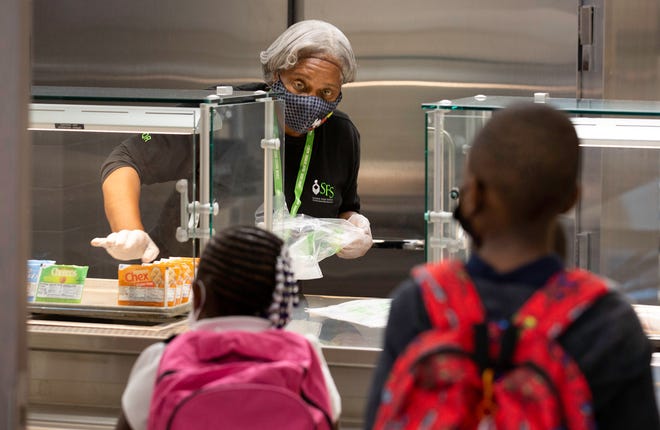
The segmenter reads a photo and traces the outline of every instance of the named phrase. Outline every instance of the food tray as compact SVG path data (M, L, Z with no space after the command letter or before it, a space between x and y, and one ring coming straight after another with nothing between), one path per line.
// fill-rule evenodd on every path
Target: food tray
M80 318L158 322L169 320L185 314L191 309L191 302L169 307L135 306L121 306L117 304L117 297L118 291L116 279L87 278L84 285L81 303L76 304L60 303L29 302L27 308L28 312L33 314L65 316Z

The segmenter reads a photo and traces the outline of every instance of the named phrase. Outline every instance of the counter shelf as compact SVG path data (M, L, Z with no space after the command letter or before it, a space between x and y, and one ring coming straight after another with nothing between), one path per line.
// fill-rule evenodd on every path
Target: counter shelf
M86 278L81 303L77 304L61 303L29 302L26 309L36 319L42 316L58 316L64 319L69 318L95 320L120 320L138 323L149 322L166 322L185 314L191 309L191 302L184 303L170 307L158 306L130 306L117 304L118 288L117 280L93 278Z
M66 104L75 102L133 104L146 105L162 104L169 106L181 106L185 105L195 107L212 99L217 105L250 102L269 96L265 92L241 91L234 91L230 94L217 95L214 89L203 90L183 89L135 88L89 87L82 87L40 86L31 86L31 97L33 102L46 103L62 103Z

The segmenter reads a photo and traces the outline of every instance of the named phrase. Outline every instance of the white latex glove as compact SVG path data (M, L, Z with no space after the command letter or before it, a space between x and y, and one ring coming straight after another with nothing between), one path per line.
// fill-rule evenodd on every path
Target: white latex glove
M94 238L91 242L92 246L105 248L108 253L114 258L118 260L127 260L140 259L145 263L153 261L159 255L159 249L147 233L141 230L122 230L116 233L112 233L105 238Z
M362 230L364 234L351 242L341 249L336 255L341 258L350 259L361 257L372 247L373 242L370 228L370 224L367 218L360 214L356 213L349 217L347 221Z

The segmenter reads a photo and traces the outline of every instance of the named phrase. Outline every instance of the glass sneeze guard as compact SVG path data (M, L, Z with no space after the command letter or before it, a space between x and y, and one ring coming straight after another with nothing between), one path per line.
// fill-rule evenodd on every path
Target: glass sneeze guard
M457 190L462 181L465 161L473 139L495 111L517 102L543 102L567 113L571 117L581 142L582 160L581 173L582 195L574 210L559 219L567 237L567 264L588 269L616 281L622 290L636 304L658 304L660 287L660 259L658 245L660 239L660 102L645 101L570 99L549 97L544 93L540 97L478 96L454 100L443 100L422 105L426 118L425 138L426 150L426 260L434 261L452 258L466 259L469 253L469 240L451 214L456 204Z
M265 92L239 91L219 95L211 90L190 90L72 87L32 87L32 102L29 106L29 128L33 144L33 230L32 258L89 266L88 278L116 278L118 262L101 249L91 248L89 241L95 237L105 237L110 231L104 212L100 178L101 167L112 151L128 140L138 140L135 146L152 145L157 141L183 148L178 157L190 173L184 177L171 177L159 182L142 181L140 210L146 230L155 237L161 234L167 237L165 242L157 242L163 251L170 242L175 250L163 256L196 256L201 248L197 240L181 243L176 238L176 229L182 218L181 197L175 188L178 179L190 180L185 187L191 201L186 209L186 229L193 229L201 221L198 213L199 181L193 173L198 173L199 152L205 138L210 148L214 139L222 140L226 136L263 135L245 145L258 148L263 137ZM235 222L248 222L247 212L237 215L235 201L224 204L215 196L209 202L218 201L225 212L220 211L218 220L209 220L206 238L214 226ZM213 116L222 111L227 113L224 123L208 134L200 133L201 125L214 123ZM168 162L177 158L164 149L150 163ZM255 178L250 177L232 192L248 199L244 191L248 183L255 186ZM219 159L215 170L222 175L225 159ZM251 164L255 159L240 160L241 165ZM208 107L208 116L204 117L203 106ZM254 206L249 222L254 223ZM263 189L254 194L264 197ZM264 163L262 154L256 163ZM252 157L253 153L245 153L245 157ZM162 223L165 218L173 222ZM259 176L264 174L259 167ZM250 194L252 201L258 200Z
M263 216L266 228L272 227L272 218L268 215L272 214L274 197L273 178L274 151L278 150L282 151L282 156L277 159L283 159L283 147L279 142L284 142L283 125L279 120L284 118L284 102L278 99L264 98L254 102L222 105L209 105L210 119L208 160L200 160L201 178L209 177L201 183L208 183L208 189L200 185L200 196L208 196L208 201L220 203L216 216L208 218L208 224L202 224L202 229L206 225L209 229L208 234L212 234L214 230L232 225L253 225ZM201 204L206 202L202 197ZM280 165L280 172L284 168Z
M565 112L570 113L588 115L627 116L660 117L660 102L654 101L614 100L590 99L553 98L542 93L543 102ZM477 96L452 100L442 100L430 103L423 103L422 107L425 111L438 109L449 110L488 111L498 110L517 102L532 102L535 98L528 97L477 95Z

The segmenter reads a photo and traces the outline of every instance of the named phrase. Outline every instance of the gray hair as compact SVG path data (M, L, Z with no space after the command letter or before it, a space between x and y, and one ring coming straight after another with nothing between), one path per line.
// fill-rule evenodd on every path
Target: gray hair
M342 83L350 82L355 79L357 64L350 42L347 38L338 28L331 24L320 20L305 20L292 25L288 28L265 50L260 53L264 79L266 83L271 84L275 81L275 73L294 67L301 58L319 57L338 62L342 75Z

